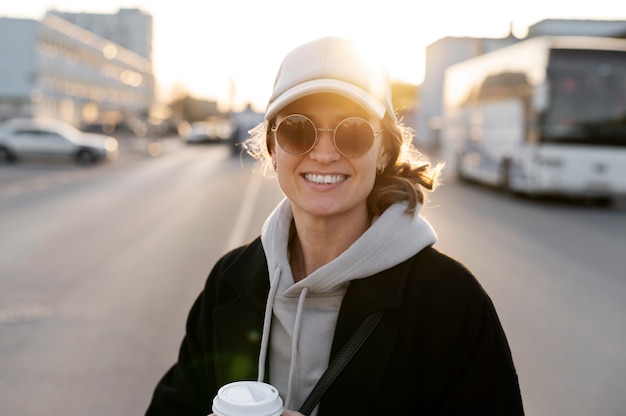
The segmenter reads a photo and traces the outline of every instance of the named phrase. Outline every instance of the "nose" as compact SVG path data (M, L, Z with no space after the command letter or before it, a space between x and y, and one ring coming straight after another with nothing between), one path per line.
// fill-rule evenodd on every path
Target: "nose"
M338 151L335 146L333 137L334 131L330 129L318 129L317 134L317 141L308 155L313 159L322 162L328 163L340 159L341 155Z

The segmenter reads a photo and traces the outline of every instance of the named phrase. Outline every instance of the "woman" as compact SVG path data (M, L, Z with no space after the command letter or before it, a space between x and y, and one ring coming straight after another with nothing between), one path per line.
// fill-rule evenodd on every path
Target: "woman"
M412 146L410 131L399 124L392 107L389 78L383 68L367 59L352 42L330 36L302 45L286 56L278 73L263 124L254 131L247 150L274 170L285 198L268 218L259 238L228 253L216 263L201 294L191 310L178 361L158 384L147 415L207 415L218 388L232 381L257 379L275 385L284 401L287 415L295 415L338 351L366 317L377 311L383 311L380 321L311 413L317 415L523 415L517 378L506 337L490 299L465 266L432 248L437 238L430 225L418 213L424 201L424 191L435 188L439 166L431 170Z

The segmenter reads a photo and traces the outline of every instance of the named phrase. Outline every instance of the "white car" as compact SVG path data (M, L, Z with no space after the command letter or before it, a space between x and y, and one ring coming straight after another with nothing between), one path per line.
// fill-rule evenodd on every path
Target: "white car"
M83 132L64 122L50 119L36 119L13 119L0 124L0 163L8 163L26 159L61 159L72 160L81 165L90 165L101 160L115 160L118 155L118 143L115 138L104 135Z
M229 140L232 133L232 126L228 120L215 119L217 120L200 121L192 122L192 123L181 128L181 135L187 144L210 143L225 143Z

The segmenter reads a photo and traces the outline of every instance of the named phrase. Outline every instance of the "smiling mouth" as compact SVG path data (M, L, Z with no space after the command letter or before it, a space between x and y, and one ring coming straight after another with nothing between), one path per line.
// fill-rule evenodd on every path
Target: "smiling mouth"
M345 175L330 175L308 174L304 174L303 176L305 180L317 184L336 184L345 181L348 177Z

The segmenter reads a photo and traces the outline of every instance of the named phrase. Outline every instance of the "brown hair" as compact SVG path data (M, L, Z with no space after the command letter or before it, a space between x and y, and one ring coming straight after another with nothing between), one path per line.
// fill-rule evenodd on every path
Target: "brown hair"
M433 168L428 160L413 144L413 130L396 121L387 114L383 120L384 131L383 144L390 155L389 161L381 173L377 175L374 186L368 198L368 209L372 215L380 215L391 205L397 202L406 201L408 204L406 212L412 214L415 210L418 203L423 205L425 201L425 191L435 189L439 182L439 174L444 165L440 162Z

